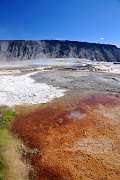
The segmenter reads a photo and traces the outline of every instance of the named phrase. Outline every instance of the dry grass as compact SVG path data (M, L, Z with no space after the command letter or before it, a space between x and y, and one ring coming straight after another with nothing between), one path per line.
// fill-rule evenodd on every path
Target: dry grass
M28 166L24 163L22 161L19 154L18 149L21 145L21 142L17 140L9 133L7 129L4 129L0 130L0 142L1 154L3 158L4 164L6 168L5 178L2 179L9 180L27 180L29 170L30 170Z
M10 133L7 127L8 125L6 124L10 122L8 121L13 118L15 114L12 114L13 111L10 111L8 107L4 106L0 106L0 180L26 180L28 179L28 175L30 168L21 160L21 156L18 150L22 143L17 139L14 138Z

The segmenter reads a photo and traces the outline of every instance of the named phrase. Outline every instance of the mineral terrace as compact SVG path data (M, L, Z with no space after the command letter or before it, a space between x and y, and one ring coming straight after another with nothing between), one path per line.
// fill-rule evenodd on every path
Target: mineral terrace
M54 179L59 180L106 180L120 180L120 77L119 73L110 73L83 71L59 70L44 70L42 69L36 72L32 72L11 71L11 73L1 73L0 78L0 104L9 106L17 111L17 115L11 124L10 130L15 137L20 139L23 143L23 144L20 150L22 159L32 166L33 170L29 172L29 180L50 180Z

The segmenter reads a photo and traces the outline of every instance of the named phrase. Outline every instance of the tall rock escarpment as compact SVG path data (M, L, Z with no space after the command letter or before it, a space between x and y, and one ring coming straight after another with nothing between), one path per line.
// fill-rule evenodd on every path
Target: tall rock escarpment
M118 48L114 45L101 44L93 43L82 42L72 41L68 41L48 40L34 41L14 40L7 40L5 41L1 40L0 43L0 61L22 60L30 60L44 58L77 58L93 60L100 61L107 61L120 62L120 48Z

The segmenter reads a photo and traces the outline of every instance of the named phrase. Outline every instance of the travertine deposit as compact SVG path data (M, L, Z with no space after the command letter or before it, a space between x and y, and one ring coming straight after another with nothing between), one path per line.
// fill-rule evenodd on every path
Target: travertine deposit
M119 180L120 176L120 116L120 99L114 96L99 94L85 95L87 94L77 94L77 96L68 95L68 96L45 105L43 107L39 108L33 112L19 114L16 118L11 127L11 131L21 139L22 139L26 147L30 148L30 152L32 151L35 153L31 156L30 153L23 154L24 158L26 158L28 162L30 162L34 168L35 173L29 175L30 179L43 180L49 180L53 179L62 180L91 180L93 179L98 180L102 179L111 180Z
M30 73L23 75L15 75L17 76L11 75L1 75L0 78L0 105L15 106L13 105L36 104L49 102L52 99L56 97L60 97L63 96L64 90L60 90L59 88L52 87L52 86L45 83L35 83L35 79L34 81L30 76L36 73L37 72L32 72L34 73Z

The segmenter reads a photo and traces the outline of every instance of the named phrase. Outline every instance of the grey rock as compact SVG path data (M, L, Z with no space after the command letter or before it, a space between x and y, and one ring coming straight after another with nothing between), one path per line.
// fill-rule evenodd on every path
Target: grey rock
M0 61L29 60L31 60L43 58L76 58L93 60L100 61L120 62L120 48L118 48L114 45L101 44L73 41L68 41L48 40L34 41L16 40L1 40L0 43Z

